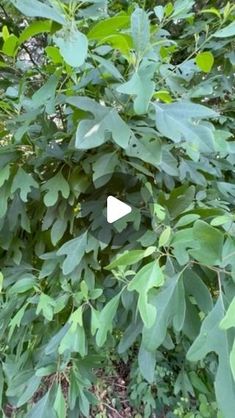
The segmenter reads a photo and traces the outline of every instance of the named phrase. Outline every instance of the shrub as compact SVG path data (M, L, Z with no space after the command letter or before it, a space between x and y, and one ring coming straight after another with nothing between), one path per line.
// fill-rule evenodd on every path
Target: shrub
M170 416L207 417L218 414L224 418L233 418L235 407L235 346L234 341L235 313L235 237L234 208L235 188L234 165L235 160L233 69L234 63L235 7L230 3L177 0L173 3L93 0L79 2L71 0L5 0L1 2L0 119L0 217L1 292L0 333L1 339L0 388L2 415L14 411L14 416L35 418L91 416L91 406L97 402L92 389L95 381L95 368L105 368L106 357L115 352L116 361L130 362L132 370L130 378L130 402L137 402L139 394L146 392L144 408L147 417L161 408ZM118 223L118 233L111 228L104 241L104 225L102 216L103 194L113 188L113 173L121 173L137 180L132 190L127 188L125 197L129 202L141 201L141 210L134 211ZM121 243L114 239L127 230ZM173 400L168 406L164 390ZM167 374L159 378L159 366Z

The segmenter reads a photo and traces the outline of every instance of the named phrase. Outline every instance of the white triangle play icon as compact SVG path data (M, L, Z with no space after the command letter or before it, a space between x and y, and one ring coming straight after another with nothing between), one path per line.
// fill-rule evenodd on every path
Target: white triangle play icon
M107 201L107 221L108 223L112 223L120 219L128 214L132 211L132 208L128 205L124 203L118 199L112 196L108 196Z

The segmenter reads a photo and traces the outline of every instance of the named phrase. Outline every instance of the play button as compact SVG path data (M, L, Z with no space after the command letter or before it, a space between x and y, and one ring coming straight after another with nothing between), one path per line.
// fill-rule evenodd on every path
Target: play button
M101 177L87 188L85 183L83 192L79 195L80 211L77 213L78 225L80 221L81 227L87 227L91 235L102 244L108 245L113 248L121 247L125 245L133 239L137 240L145 234L147 228L151 228L151 217L150 206L152 197L142 179L142 175L132 175L120 172L113 172L115 173Z
M132 210L131 206L130 206L116 198L112 196L108 196L107 201L107 222L111 224L118 220L122 218L131 212Z

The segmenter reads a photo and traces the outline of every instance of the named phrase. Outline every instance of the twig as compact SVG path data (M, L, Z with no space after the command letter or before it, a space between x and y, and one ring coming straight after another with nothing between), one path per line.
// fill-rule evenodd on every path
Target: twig
M116 409L112 407L108 404L104 402L102 402L102 406L103 405L113 412L115 412L115 413L119 418L123 418L123 416L119 414L119 413Z

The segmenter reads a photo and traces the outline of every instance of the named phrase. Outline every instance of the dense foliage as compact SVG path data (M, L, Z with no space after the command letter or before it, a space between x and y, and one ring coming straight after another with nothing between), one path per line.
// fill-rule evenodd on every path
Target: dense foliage
M3 0L0 7L0 288L0 416L47 418L105 417L105 411L97 412L96 405L103 400L95 397L96 369L105 371L120 362L128 367L129 403L143 416L188 417L234 418L235 402L235 172L234 112L235 6L228 2L178 0L174 2L121 0ZM111 228L104 241L102 234L105 227L101 215L103 190L109 190L114 172L130 175L139 181L124 197L130 202L141 200L143 207L118 222L118 231L128 230L122 243L115 242L115 234ZM86 211L81 210L82 202L87 202ZM89 201L90 193L97 198Z

